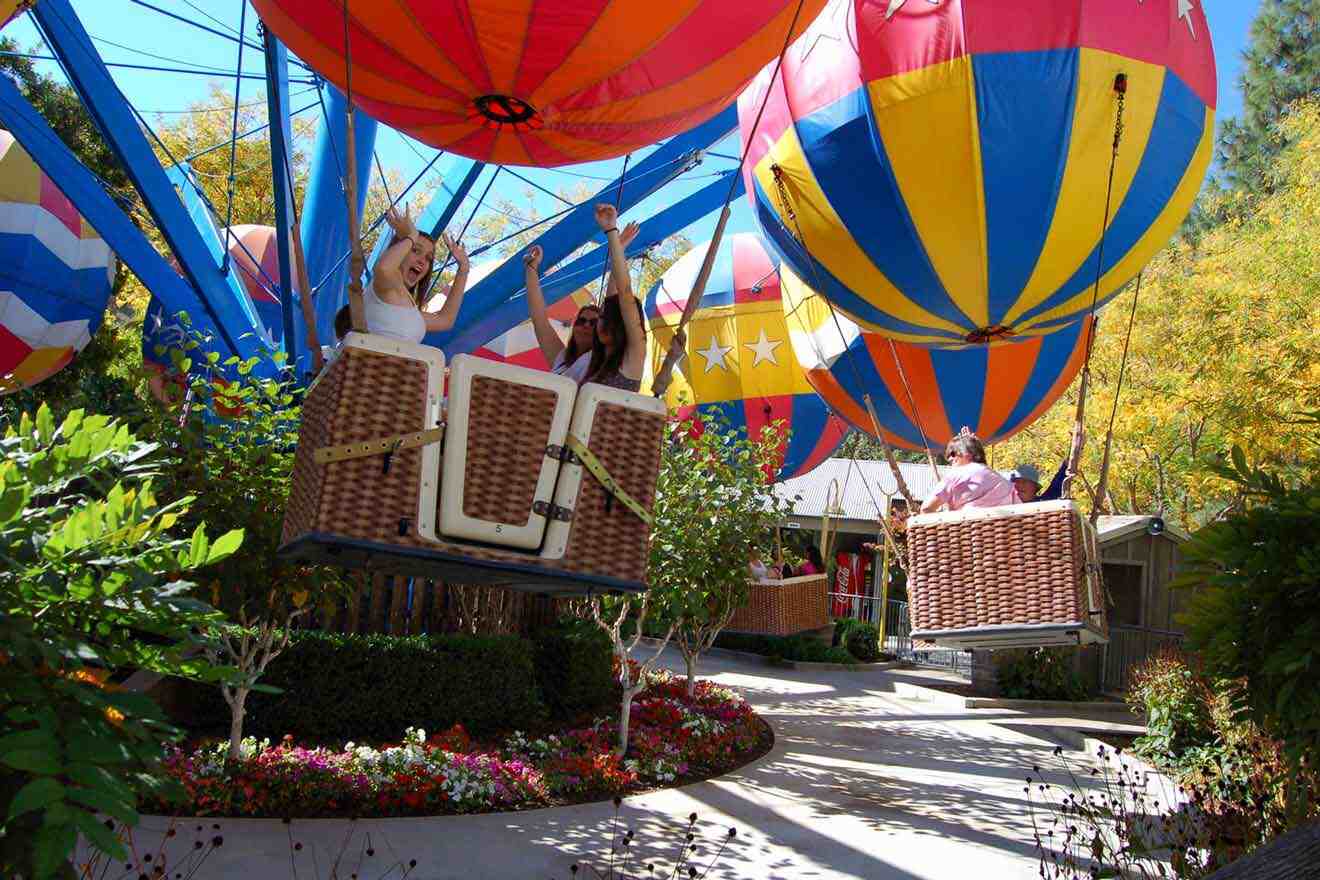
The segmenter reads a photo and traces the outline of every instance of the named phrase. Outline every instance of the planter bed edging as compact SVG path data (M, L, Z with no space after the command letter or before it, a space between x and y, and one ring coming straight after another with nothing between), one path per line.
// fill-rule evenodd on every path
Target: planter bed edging
M1075 702L969 697L908 683L896 683L896 691L900 698L920 702L929 702L953 708L974 709L1006 709L1030 712L1036 711L1047 712L1070 711L1107 713L1135 717L1125 703L1115 702L1087 701Z
M777 661L767 655L724 648L713 647L704 652L702 657L708 654L763 663L780 668L823 671L877 671L910 668L914 665L906 660L882 661L871 663L856 662L852 664L782 660ZM640 642L650 648L659 648L659 640L644 636Z

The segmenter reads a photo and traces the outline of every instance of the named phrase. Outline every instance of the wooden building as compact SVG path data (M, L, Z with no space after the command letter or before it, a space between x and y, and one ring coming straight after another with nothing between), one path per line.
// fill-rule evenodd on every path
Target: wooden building
M1183 631L1176 618L1186 604L1184 596L1170 586L1181 565L1180 547L1190 536L1158 517L1146 515L1100 516L1097 526L1105 585L1111 602L1108 611L1111 634L1109 644L1084 651L1083 671L1100 691L1117 694L1125 690L1129 672L1161 647L1181 644Z

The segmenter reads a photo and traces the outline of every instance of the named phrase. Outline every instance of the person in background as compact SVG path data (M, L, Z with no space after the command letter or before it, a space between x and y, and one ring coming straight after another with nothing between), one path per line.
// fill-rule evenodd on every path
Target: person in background
M766 582L769 576L769 572L761 557L759 549L753 549L750 554L748 564L749 572L752 580L757 583L761 583Z
M1019 498L1021 503L1031 503L1037 500L1041 489L1038 469L1033 464L1020 464L1010 472L1009 477Z
M825 566L819 549L815 544L807 545L805 552L806 559L799 573L802 576L821 574L825 573Z
M968 508L981 508L1017 504L1019 500L1012 483L1002 475L987 466L984 446L978 437L966 429L954 438L946 446L945 457L951 466L934 492L921 506L921 513L933 512L945 507L952 511Z

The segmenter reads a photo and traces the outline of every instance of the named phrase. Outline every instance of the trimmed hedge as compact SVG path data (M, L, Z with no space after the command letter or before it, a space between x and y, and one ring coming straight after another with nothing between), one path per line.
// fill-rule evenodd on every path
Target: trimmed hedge
M826 644L823 640L808 636L790 636L786 637L729 633L722 632L715 638L714 647L759 654L775 659L804 662L823 662L849 664L857 662L845 648Z
M296 632L288 649L271 663L260 683L280 688L282 693L254 692L248 696L245 735L277 739L287 733L301 739L321 741L398 741L409 726L437 733L459 722L475 737L537 729L548 720L573 721L587 715L607 714L618 698L612 672L612 649L606 634L587 622L568 620L539 632L533 641L512 636L478 637L454 634L434 636L345 635L310 631ZM190 730L220 733L228 729L229 711L215 686L179 681L174 685L171 715Z
M569 619L537 633L535 645L536 672L541 694L553 719L570 720L586 714L594 714L616 702L616 685L612 674L613 650L609 637L598 627L589 622Z
M865 623L860 623L848 629L844 645L850 654L862 662L877 662L881 657L878 629L873 625Z
M278 694L255 692L248 697L245 734L276 739L286 734L313 740L399 740L409 726L436 732L461 723L474 737L542 724L548 714L538 689L534 643L512 636L479 637L463 635L400 637L384 635L347 635L308 631L296 634L287 650L272 662L260 683L281 688Z

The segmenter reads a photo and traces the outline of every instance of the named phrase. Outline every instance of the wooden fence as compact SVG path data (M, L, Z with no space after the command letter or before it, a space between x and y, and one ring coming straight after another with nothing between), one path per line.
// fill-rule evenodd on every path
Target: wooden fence
M556 599L497 587L463 585L377 574L356 576L356 585L347 599L324 603L311 615L304 617L306 627L343 633L410 635L464 632L475 634L515 634L525 636L554 623L560 613Z

